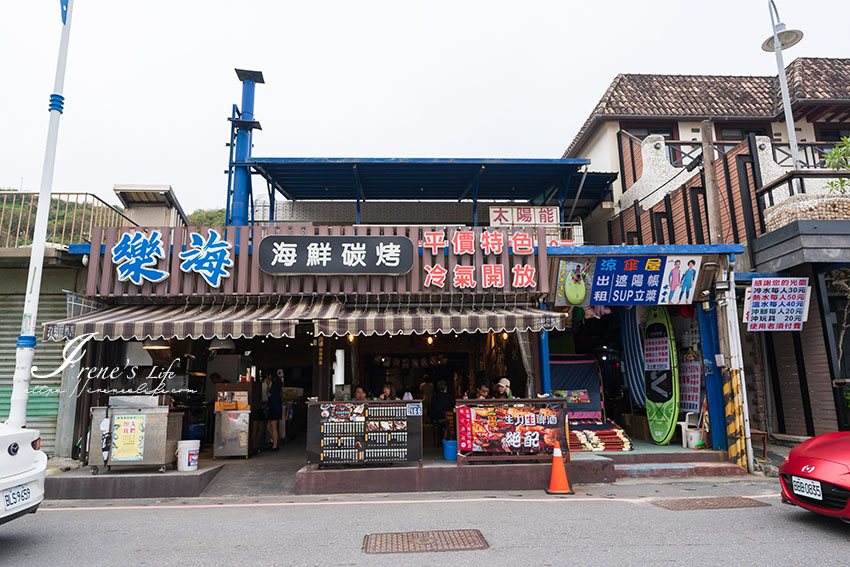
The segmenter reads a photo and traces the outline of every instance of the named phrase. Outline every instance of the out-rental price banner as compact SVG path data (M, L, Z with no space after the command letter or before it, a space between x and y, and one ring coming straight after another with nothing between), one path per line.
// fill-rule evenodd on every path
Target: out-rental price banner
M555 441L560 441L562 446L566 451L565 434L566 407L552 408L532 406L507 406L495 405L489 406L461 406L457 407L458 431L458 447L460 451L497 453L553 453Z

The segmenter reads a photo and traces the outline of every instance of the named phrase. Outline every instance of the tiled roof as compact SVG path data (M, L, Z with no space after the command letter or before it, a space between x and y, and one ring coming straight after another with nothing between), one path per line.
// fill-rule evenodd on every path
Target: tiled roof
M563 156L570 157L591 131L595 122L607 119L630 117L686 118L701 119L718 117L747 119L774 118L782 112L782 104L777 76L720 76L686 75L621 74L616 77ZM850 59L798 58L786 68L792 104L814 100L850 100Z

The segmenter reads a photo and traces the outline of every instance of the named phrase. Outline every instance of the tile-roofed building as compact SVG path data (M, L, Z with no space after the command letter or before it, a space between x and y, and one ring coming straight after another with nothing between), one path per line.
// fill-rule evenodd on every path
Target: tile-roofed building
M637 118L731 121L778 120L782 113L782 104L777 76L722 76L688 75L621 74L616 77L565 152L563 157L574 157L599 122L612 119ZM795 118L800 118L797 108L808 103L850 102L850 59L818 58L798 58L786 68L792 105L795 109Z

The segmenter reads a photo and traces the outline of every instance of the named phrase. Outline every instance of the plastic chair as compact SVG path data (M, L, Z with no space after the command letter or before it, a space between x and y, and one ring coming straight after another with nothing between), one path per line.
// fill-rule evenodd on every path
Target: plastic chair
M687 412L685 415L685 420L677 422L681 430L682 446L687 449L687 433L689 429L697 429L699 424L699 412Z

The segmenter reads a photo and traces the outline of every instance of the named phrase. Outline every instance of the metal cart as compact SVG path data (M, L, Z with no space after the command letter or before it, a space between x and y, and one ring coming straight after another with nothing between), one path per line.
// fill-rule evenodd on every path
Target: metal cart
M101 466L110 471L113 467L126 468L143 466L152 467L159 467L159 472L165 472L167 465L176 463L177 444L181 437L183 416L183 412L170 412L168 406L145 406L142 401L139 405L122 405L91 408L91 430L89 444L89 464L93 475L98 474Z

